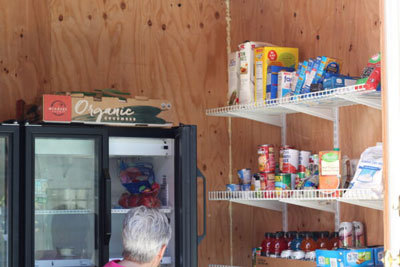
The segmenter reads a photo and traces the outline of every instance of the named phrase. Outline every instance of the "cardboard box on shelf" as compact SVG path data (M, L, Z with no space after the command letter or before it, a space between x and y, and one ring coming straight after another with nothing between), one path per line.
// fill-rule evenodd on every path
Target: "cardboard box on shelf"
M372 248L361 248L359 249L349 249L327 250L316 250L317 267L342 267L363 266L375 266L374 261L374 252Z
M43 122L64 123L75 122L89 124L101 124L123 126L138 126L161 127L167 127L172 126L171 102L164 100L160 100L148 99L144 97L126 98L126 94L120 94L112 95L98 92L94 93L67 93L61 94L47 94L43 95Z
M278 258L273 258L269 257L257 256L256 258L256 262L254 267L279 267L283 266L288 267L315 267L316 263L313 261L307 261L297 260Z

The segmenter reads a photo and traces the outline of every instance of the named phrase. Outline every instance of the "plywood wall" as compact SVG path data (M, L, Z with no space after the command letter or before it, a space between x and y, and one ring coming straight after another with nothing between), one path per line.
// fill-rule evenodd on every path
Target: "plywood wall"
M380 33L379 0L363 1L330 0L326 1L312 0L261 0L257 1L243 0L241 1L231 1L232 29L231 33L233 50L241 42L245 40L264 41L284 46L299 47L300 60L322 55L343 59L342 74L359 75L370 57L380 49ZM381 111L359 106L340 109L340 145L342 153L356 159L363 150L381 140ZM301 114L287 116L287 144L315 152L333 148L333 127L332 122ZM246 132L250 129L258 134L268 133L266 140L260 140L251 136L247 137L242 134L233 135L233 148L245 143L252 145L243 149L243 154L233 153L233 169L242 168L244 162L253 167L257 156L254 144L258 142L273 143L279 142L279 129L275 130L273 126L267 126L254 122L246 122L239 119L233 122L232 131ZM341 205L341 216L343 221L361 220L366 224L368 244L373 245L383 243L383 223L382 212L348 205ZM293 206L289 206L289 230L334 230L333 214ZM257 232L260 227L270 232L275 229L279 215L268 211L260 211L272 222L269 228L264 219L242 219L240 215L252 216L252 211L234 205L233 224L241 231ZM259 244L250 237L233 244L234 249L235 264L249 266L248 256L250 248ZM262 240L261 234L257 239Z
M226 60L226 42L225 1L208 0L170 1L150 0L143 1L129 0L84 0L80 1L56 0L31 1L26 0L0 1L0 119L15 118L15 101L21 98L29 103L42 93L73 90L88 90L107 88L114 88L129 92L133 95L143 95L152 98L164 98L172 101L174 112L174 123L198 124L198 165L208 179L207 191L218 188L224 188L228 178L228 148L227 119L205 117L205 109L224 105L227 87ZM230 257L228 204L224 202L207 202L207 236L199 248L199 266L207 266L211 263L220 263L229 262ZM199 203L205 197L200 194Z

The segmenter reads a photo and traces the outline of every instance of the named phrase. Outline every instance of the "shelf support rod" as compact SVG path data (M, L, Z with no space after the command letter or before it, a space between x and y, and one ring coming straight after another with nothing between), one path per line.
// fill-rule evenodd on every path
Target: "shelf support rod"
M340 130L339 126L340 122L339 117L339 108L337 107L333 109L334 116L333 135L333 143L335 148L339 148L340 146L340 137L339 139L340 134ZM340 220L340 202L338 201L336 201L335 206L335 231L337 231L339 230Z
M288 231L288 208L286 203L284 203L282 207L282 230L286 232ZM286 130L287 130L286 123L286 114L282 114L281 117L282 122L281 131L281 142L282 146L286 145L286 135L287 137Z

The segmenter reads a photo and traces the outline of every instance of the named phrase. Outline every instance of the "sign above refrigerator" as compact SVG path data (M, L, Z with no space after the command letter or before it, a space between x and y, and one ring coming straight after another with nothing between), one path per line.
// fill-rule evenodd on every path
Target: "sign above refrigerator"
M150 99L143 97L128 98L129 93L124 93L114 90L97 90L94 92L66 92L62 94L47 94L43 95L43 121L48 122L65 123L76 122L88 124L102 124L120 126L135 126L158 127L168 127L172 126L172 114L171 110L172 104L166 100L160 100Z

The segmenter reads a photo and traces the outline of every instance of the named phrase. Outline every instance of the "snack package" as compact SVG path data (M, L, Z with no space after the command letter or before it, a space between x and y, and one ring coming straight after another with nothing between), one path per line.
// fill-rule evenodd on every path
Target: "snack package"
M379 53L370 58L366 68L364 68L363 72L360 79L357 82L357 84L365 84L365 88L368 90L373 90L377 89L380 83L381 77L381 54Z
M337 59L324 56L321 56L321 61L318 67L315 79L314 78L313 84L320 83L322 83L325 76L325 73L329 72L330 73L340 73L340 71L341 61Z
M329 77L324 79L323 84L323 88L326 89L332 89L354 85L357 83L357 78L350 77L346 76L338 75L332 75Z
M314 79L319 65L321 60L319 56L318 58L314 60L313 59L311 63L309 60L309 70L307 74L306 75L306 79L303 87L302 90L303 93L307 93L311 92L311 85Z
M261 101L274 97L269 97L268 92L271 92L271 86L274 86L274 91L277 91L278 79L277 75L280 70L294 71L294 69L298 63L298 48L282 47L272 47L267 46L256 48L254 52L255 74L255 84L254 97L255 101ZM273 77L268 73L272 73L276 77ZM269 68L273 67L273 69Z
M382 166L383 168L383 152L382 143L378 143L375 147L370 147L365 150L361 155L354 178L352 180L349 187L351 189L371 189L373 193L376 197L383 197Z
M239 51L237 51L229 54L228 59L228 105L233 105L238 103L238 95L240 84L240 56Z
M306 71L308 67L308 61L304 61L302 64L301 69L298 76L297 82L295 87L294 94L297 95L301 94L301 90L303 86L305 79L306 75Z
M254 53L255 48L259 47L268 46L274 46L268 43L260 42L252 42L248 41L239 45L240 57L240 80L239 99L239 103L242 104L250 103L254 102Z

